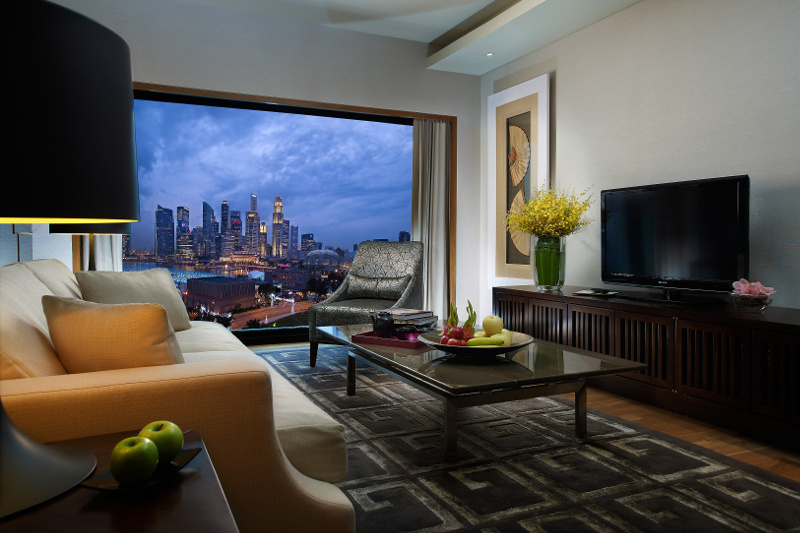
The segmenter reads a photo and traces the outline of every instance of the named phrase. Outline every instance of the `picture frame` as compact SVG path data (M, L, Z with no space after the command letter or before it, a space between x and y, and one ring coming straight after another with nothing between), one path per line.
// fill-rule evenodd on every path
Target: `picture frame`
M519 279L531 280L529 236L525 234L510 234L504 224L507 211L515 206L520 206L530 197L531 192L539 188L548 188L550 184L549 137L550 124L549 107L549 75L545 74L494 94L488 97L488 232L489 250L495 250L495 260L490 263L489 281L493 284L519 283Z

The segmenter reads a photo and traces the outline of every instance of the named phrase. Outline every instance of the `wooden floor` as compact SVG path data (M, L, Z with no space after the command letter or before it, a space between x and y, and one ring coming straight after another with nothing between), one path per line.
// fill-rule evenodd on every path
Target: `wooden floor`
M590 387L588 391L587 402L589 407L605 412L709 449L721 454L800 482L800 454L755 440L727 430L599 389ZM573 394L568 394L564 397L572 399Z

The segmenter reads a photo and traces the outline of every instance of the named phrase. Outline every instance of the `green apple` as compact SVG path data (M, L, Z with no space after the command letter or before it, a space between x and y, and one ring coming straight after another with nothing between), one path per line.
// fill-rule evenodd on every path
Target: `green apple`
M486 333L486 334L490 336L501 332L503 328L503 322L501 318L497 316L490 315L484 318L482 323L483 329Z
M116 445L110 454L110 470L113 477L122 485L136 485L148 481L158 466L158 450L155 444L149 439L137 436L125 438Z
M183 434L180 428L175 424L168 421L161 420L149 423L139 432L138 436L146 438L150 440L156 445L160 463L167 464L179 454L183 446L184 442Z

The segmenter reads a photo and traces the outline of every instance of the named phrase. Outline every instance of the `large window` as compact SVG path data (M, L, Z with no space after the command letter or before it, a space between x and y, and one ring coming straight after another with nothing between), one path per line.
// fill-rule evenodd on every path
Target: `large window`
M307 307L332 293L346 274L358 243L367 240L402 240L410 238L412 170L412 129L411 120L246 102L135 91L135 113L141 218L124 241L124 270L168 267L182 292L192 318L219 321L235 330L304 325Z

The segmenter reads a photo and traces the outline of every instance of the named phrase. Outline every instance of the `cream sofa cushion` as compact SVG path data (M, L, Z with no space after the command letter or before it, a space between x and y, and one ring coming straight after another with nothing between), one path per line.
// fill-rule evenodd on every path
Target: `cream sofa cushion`
M107 304L146 303L159 304L165 308L171 325L174 331L180 331L190 328L190 320L181 296L168 270L163 267L139 272L81 271L75 273L84 300Z
M57 356L49 337L47 322L42 307L41 300L44 295L52 295L52 292L27 269L24 264L17 263L0 268L0 379L4 380L46 376L63 375L66 371Z
M81 291L75 276L70 268L59 260L53 259L40 259L23 263L25 267L55 295L65 297L82 298Z
M181 349L184 354L192 352L242 352L252 357L253 353L234 335L225 327L218 323L203 321L191 321L189 329L178 331L175 334Z
M65 369L71 374L182 363L183 357L164 308L157 304L102 304L75 299L44 295L42 299L42 304L53 343L57 354Z

